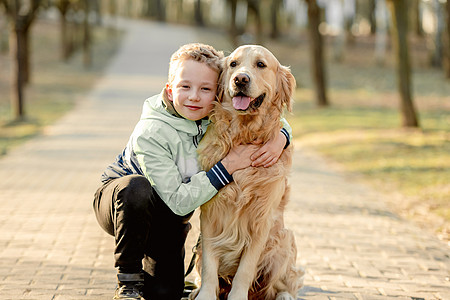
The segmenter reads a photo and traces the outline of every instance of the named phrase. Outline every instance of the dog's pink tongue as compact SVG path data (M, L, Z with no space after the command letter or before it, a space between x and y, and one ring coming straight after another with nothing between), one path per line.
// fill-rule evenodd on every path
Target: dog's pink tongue
M249 107L251 100L251 98L246 96L236 96L232 98L233 106L233 107L238 110L245 110Z

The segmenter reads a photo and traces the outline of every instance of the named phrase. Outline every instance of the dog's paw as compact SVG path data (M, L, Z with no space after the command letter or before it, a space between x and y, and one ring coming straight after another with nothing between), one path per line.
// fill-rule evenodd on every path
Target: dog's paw
M199 289L201 290L196 290L192 292L189 299L202 300L213 300L217 299L217 295L216 297L215 293L208 293L204 290ZM193 298L190 297L193 296Z
M227 299L230 300L248 300L248 292L246 293L235 293L234 294L233 289L229 294Z

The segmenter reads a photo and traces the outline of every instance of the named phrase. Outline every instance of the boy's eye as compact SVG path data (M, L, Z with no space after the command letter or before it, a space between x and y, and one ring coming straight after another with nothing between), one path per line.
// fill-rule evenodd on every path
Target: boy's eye
M231 67L233 68L237 66L237 62L236 61L232 61L230 64L230 68Z
M257 62L257 67L260 68L265 68L266 66L266 64L260 61Z

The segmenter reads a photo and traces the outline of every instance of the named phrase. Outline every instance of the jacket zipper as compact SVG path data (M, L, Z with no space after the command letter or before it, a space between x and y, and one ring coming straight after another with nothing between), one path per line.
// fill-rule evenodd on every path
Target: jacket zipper
M196 122L198 129L198 133L197 135L193 137L193 142L195 147L197 148L199 143L198 139L203 133L201 122L201 120L197 121Z

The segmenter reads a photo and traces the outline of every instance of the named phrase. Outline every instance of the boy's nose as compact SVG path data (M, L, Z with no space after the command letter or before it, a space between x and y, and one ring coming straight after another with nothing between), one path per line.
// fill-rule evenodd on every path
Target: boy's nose
M199 92L197 90L193 90L191 94L189 95L189 99L191 100L198 101L200 99L199 96Z

